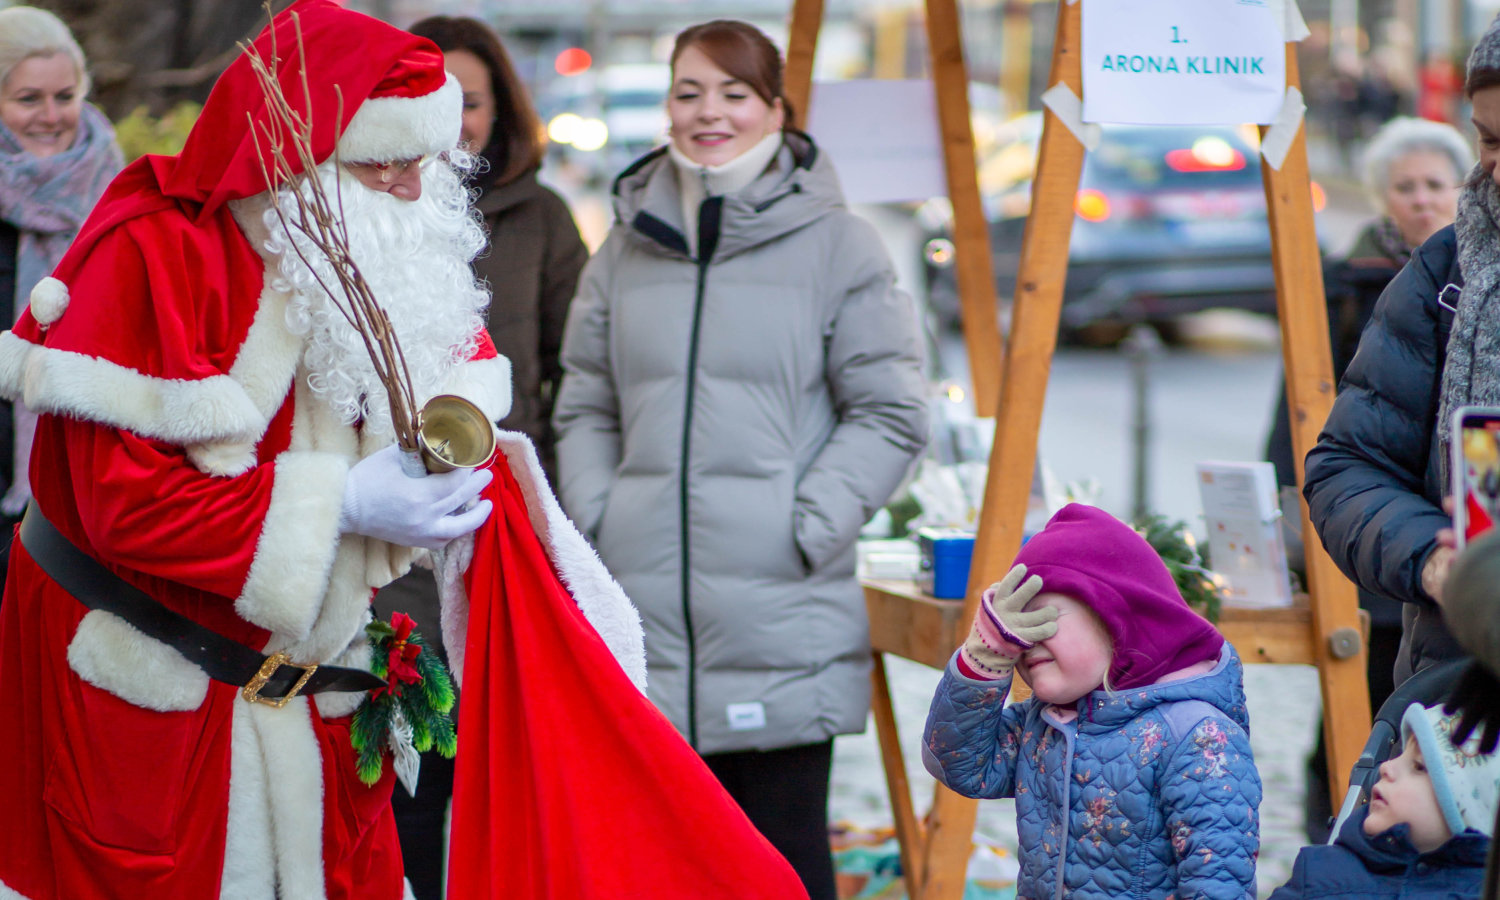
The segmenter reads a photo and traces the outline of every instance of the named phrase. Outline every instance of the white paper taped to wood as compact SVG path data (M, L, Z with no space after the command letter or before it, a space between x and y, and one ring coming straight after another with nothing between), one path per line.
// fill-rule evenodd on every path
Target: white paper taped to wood
M814 84L807 130L833 162L847 201L851 204L918 201L948 194L933 83L925 80L849 80Z
M1083 121L1087 122L1145 124L1270 124L1282 106L1285 89L1285 5L1264 0L1086 0L1082 13Z

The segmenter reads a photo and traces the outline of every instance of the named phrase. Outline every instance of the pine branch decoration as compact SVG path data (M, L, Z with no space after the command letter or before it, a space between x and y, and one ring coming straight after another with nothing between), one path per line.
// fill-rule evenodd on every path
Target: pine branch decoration
M1217 623L1225 590L1222 577L1210 570L1188 526L1182 521L1170 522L1163 516L1153 513L1135 520L1132 525L1161 556L1185 601L1210 622Z

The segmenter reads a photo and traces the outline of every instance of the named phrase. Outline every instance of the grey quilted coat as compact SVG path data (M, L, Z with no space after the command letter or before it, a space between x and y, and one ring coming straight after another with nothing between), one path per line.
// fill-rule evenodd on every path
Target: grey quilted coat
M587 267L570 313L563 346L564 376L555 412L561 500L641 612L645 628L651 698L700 753L784 748L863 730L868 705L870 656L863 596L854 576L857 529L888 499L926 443L928 423L914 308L894 286L893 268L874 229L846 209L832 167L807 137L790 131L770 167L745 189L702 202L696 259L684 239L676 169L663 149L646 156L621 175L614 188L617 223Z
M1227 642L1215 669L1202 675L1114 692L1096 690L1077 701L1077 718L1067 722L1035 698L1002 707L1011 681L981 682L962 677L951 660L934 696L924 735L923 762L935 777L961 795L983 798L1015 797L1020 855L1017 897L1026 900L1168 900L1244 900L1255 897L1255 863L1259 845L1258 812L1262 789L1250 748L1240 660Z

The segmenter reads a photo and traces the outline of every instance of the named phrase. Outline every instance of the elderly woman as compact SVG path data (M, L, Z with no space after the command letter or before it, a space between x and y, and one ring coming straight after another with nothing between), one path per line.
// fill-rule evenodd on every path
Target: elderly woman
M50 12L25 6L0 9L0 320L0 327L7 328L26 306L31 289L54 268L110 180L120 171L123 160L110 125L101 112L84 102L89 86L83 53L65 25ZM27 469L34 417L22 407L5 402L0 413L0 477L4 493L0 501L0 578L4 573L12 527L30 497Z
M1420 119L1396 118L1384 125L1369 142L1363 157L1364 185L1378 217L1363 229L1347 256L1329 263L1324 272L1335 380L1341 379L1348 368L1382 292L1411 257L1414 250L1455 219L1460 186L1475 158L1465 138L1452 126ZM1361 587L1360 604L1370 615L1367 673L1372 713L1393 691L1403 627L1401 600ZM1312 844L1326 841L1329 815L1325 749L1320 726L1315 750L1308 763L1306 826ZM1283 507L1294 509L1295 475L1287 403L1283 384L1266 455L1276 466L1278 483L1284 487Z

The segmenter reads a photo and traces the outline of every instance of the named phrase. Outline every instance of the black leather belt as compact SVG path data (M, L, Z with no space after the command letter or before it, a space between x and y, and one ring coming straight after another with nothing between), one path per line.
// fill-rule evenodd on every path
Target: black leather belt
M300 693L368 691L384 686L385 681L366 670L343 667L294 664L284 652L267 656L223 636L170 609L121 578L72 543L44 517L34 503L26 510L18 535L30 558L55 582L86 607L115 614L146 635L173 648L215 680L241 687L243 696L250 701L280 707Z

